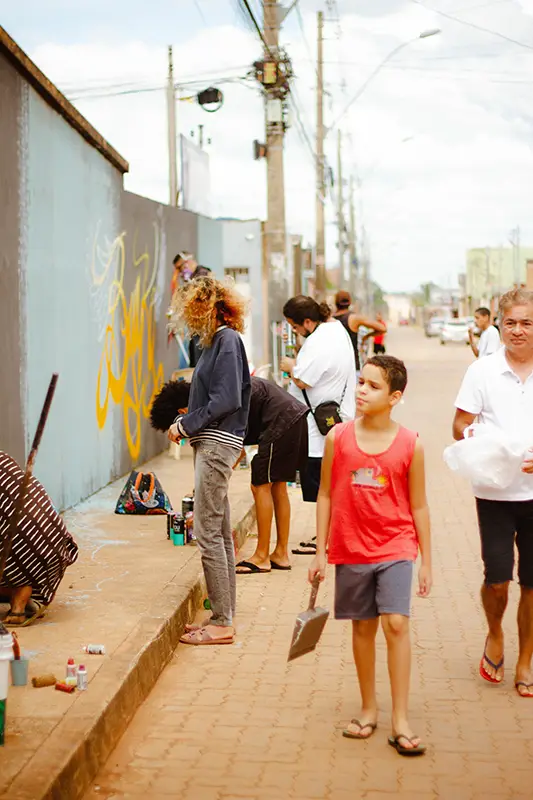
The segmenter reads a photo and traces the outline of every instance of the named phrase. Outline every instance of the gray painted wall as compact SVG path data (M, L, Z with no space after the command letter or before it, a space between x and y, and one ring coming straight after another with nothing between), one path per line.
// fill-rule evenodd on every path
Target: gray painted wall
M0 349L2 368L0 379L0 449L8 452L19 461L23 460L25 452L24 426L23 422L24 410L22 392L22 376L24 372L23 333L21 322L21 277L19 272L20 218L20 170L19 131L21 124L22 81L4 58L0 56L0 161Z

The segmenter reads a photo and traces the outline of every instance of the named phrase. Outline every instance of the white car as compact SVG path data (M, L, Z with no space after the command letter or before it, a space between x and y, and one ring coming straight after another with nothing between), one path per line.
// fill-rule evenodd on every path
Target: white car
M426 336L430 338L439 336L442 328L446 321L443 317L431 317L426 324L425 331Z
M471 325L467 319L450 319L445 322L440 331L440 342L442 346L448 343L460 343L468 345L469 343L469 337L468 332Z

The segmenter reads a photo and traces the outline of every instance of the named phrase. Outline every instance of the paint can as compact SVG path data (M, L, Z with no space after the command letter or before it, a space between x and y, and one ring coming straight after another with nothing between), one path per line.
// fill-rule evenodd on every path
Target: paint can
M186 543L186 526L185 519L179 514L174 514L172 523L171 540L175 546L184 546Z

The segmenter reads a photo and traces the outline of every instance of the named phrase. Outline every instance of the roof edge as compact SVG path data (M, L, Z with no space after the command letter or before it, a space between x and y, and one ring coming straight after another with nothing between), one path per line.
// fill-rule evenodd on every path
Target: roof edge
M15 68L53 109L63 117L69 125L73 128L91 145L96 149L117 169L123 174L129 172L129 164L98 132L46 76L42 72L0 25L0 51Z

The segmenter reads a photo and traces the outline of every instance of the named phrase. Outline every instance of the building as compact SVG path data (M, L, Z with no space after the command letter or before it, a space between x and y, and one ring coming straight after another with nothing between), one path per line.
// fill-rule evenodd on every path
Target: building
M516 286L525 285L528 279L528 265L533 264L533 247L518 246L474 248L467 251L466 260L465 300L470 314L479 306L496 307L499 297L508 290Z

